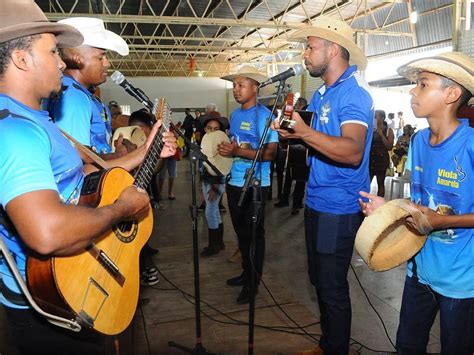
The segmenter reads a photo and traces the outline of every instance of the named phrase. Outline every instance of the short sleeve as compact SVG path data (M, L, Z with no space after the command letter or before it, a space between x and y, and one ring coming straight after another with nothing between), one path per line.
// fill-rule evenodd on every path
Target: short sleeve
M72 87L69 87L63 94L58 102L53 105L51 115L54 119L56 124L63 130L84 145L91 146L91 142L90 138L91 134L91 127L92 107L90 99L85 93Z
M0 204L5 207L14 198L25 193L34 191L47 189L58 191L55 181L50 162L51 148L51 144L48 136L42 128L29 121L20 119L7 119L2 123L0 130L5 134L0 134L0 177ZM24 133L28 130L28 134Z
M341 96L340 103L339 117L341 126L347 123L355 123L363 125L368 128L373 122L373 101L370 93L361 87L355 87L354 89L348 90Z

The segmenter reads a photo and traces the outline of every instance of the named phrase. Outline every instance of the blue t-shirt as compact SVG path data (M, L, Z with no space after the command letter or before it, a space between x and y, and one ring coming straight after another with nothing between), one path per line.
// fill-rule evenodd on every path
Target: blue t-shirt
M239 108L233 111L230 118L230 138L235 140L240 147L246 148L257 149L265 127L266 120L271 114L269 109L259 104L248 109ZM229 184L238 187L242 187L245 181L244 178L246 170L251 168L252 160L238 157L234 158L231 170ZM270 162L266 161L261 163L257 163L255 167L255 177L259 179L262 187L270 186ZM278 142L278 132L269 129L265 140L265 144Z
M0 94L0 206L5 209L9 202L20 195L37 190L53 190L59 193L61 201L67 204L76 204L79 198L83 180L82 162L77 152L60 132L51 120L47 111L40 111L34 110L18 102L7 96ZM11 251L21 273L25 279L25 245L13 231L9 231L0 223L0 235ZM20 293L19 288L5 260L0 255L0 277L2 281L12 292ZM0 291L0 302L9 307L18 308L26 308L23 306L17 306L8 301Z
M429 142L431 132L429 128L419 131L414 138L411 144L412 165L411 178L411 198L413 202L426 206L439 213L454 215L474 213L474 129L462 123L452 135L440 144L433 146ZM428 284L437 292L447 297L462 299L474 297L474 229L452 228L431 232L424 246L415 257L417 275L421 283ZM413 263L411 260L408 264L408 275L413 276Z
M110 144L111 130L111 117L110 113L100 100L91 93L81 84L69 76L64 76L63 81L63 92L59 99L49 104L49 110L57 125L77 140L82 144L93 148L97 153L102 154L111 153L112 151Z
M368 85L357 72L356 66L350 66L334 84L329 87L323 86L316 91L307 110L315 113L312 124L312 128L327 135L341 137L341 129L344 124L355 123L367 127L367 133L363 158L358 166L343 165L330 160L322 155L316 154L309 157L310 173L307 185L306 200L306 205L316 211L335 214L348 214L360 211L360 207L358 203L359 191L368 191L370 187L369 174L369 163L370 147L372 139L374 114L373 101Z

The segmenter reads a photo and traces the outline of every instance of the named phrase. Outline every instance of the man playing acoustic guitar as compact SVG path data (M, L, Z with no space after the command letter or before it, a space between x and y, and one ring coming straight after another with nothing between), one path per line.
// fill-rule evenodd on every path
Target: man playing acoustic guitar
M30 253L48 256L63 256L81 252L99 236L119 221L141 219L149 210L149 199L146 193L133 187L126 188L114 203L98 208L76 206L84 179L82 162L78 154L53 123L46 112L40 110L41 100L60 90L62 74L65 65L58 55L58 45L80 45L84 38L70 26L50 23L39 7L31 0L3 0L0 4L0 199L1 214L0 236L9 248L24 278L26 257ZM21 354L43 353L48 354L98 354L104 352L104 339L70 332L53 326L33 312L19 290L18 285L4 259L0 259L0 300L5 307L12 332ZM162 154L167 157L175 153L176 141L171 132L164 135L165 145Z

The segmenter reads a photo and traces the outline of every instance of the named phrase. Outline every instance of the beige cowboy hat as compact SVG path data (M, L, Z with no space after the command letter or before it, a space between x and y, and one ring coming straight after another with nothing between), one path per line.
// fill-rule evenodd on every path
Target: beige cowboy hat
M268 78L267 76L259 72L255 67L249 66L244 66L239 69L237 73L221 77L221 79L226 80L233 82L237 77L244 77L249 78L254 80L259 84L269 79Z
M229 138L224 132L220 131L215 131L210 133L206 133L203 137L201 141L201 147L202 151L208 158L211 164L212 164L224 175L229 174L232 165L233 159L228 157L225 157L219 154L218 149L218 145L223 142L229 142ZM210 175L216 176L217 174L212 170L208 164L204 162L204 166Z
M398 68L398 73L402 76L414 82L415 82L420 72L431 72L445 77L452 80L462 86L474 96L474 61L468 56L460 52L446 52L430 57L414 60Z
M45 15L38 5L31 0L0 0L0 14L1 18L0 25L0 43L6 42L23 37L28 36L45 33L55 34L59 47L70 46L79 46L83 41L83 36L75 29L68 25L49 22Z
M364 70L367 66L368 61L362 49L358 47L354 41L354 32L348 24L340 20L325 16L318 16L311 26L301 28L290 35L290 39L296 41L306 41L308 37L316 37L324 39L337 44L346 49L350 55L350 64L356 64L359 70Z
M409 201L402 199L396 199L386 203L375 210L373 214L365 218L356 235L355 244L355 248L358 253L371 269L375 271L385 271L393 268L405 262L415 255L423 246L426 240L426 235L430 232L432 228L424 215L417 209L411 205ZM420 230L415 230L408 226L405 221L410 216L417 220Z
M125 40L113 32L106 29L103 20L97 18L85 17L72 17L74 18L69 18L58 21L60 23L69 25L77 29L84 37L84 41L82 45L98 48L112 50L123 56L129 55L129 48Z

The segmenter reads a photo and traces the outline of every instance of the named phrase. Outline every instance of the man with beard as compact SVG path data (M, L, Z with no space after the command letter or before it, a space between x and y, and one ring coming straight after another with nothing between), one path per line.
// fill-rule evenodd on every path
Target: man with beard
M367 86L356 70L363 70L368 62L362 50L353 42L353 31L346 23L320 15L311 27L299 30L294 35L294 39L307 41L304 56L305 64L311 76L321 78L325 83L315 93L308 108L315 113L312 126L307 126L298 114L294 113L292 117L295 122L294 133L282 130L275 120L272 127L278 131L282 137L303 139L316 153L309 157L310 171L306 194L305 229L309 274L311 282L316 289L321 317L322 336L318 348L302 352L300 354L348 354L349 349L351 322L351 305L347 275L353 251L355 236L363 218L358 203L358 191L370 188L368 168L370 145L372 138L374 112L372 99Z
M26 255L59 256L69 256L82 251L113 225L121 221L140 219L148 213L149 199L146 193L131 186L125 189L114 203L97 208L76 206L84 180L83 165L78 154L50 119L46 111L41 110L41 100L60 91L62 74L65 66L58 53L58 46L82 44L83 36L71 26L50 23L39 7L32 0L1 0L0 8L0 152L0 237L10 251L23 279L26 278ZM82 332L78 334L52 325L31 308L3 256L0 260L0 302L5 308L9 325L20 354L105 354L103 337L90 335ZM173 135L165 137L167 155L173 154L176 144Z
M78 30L84 36L84 43L80 46L61 49L62 58L66 64L65 74L63 80L62 93L57 100L51 100L48 110L58 126L82 144L91 148L113 166L120 166L128 170L135 168L142 160L145 147L141 147L127 154L128 150L121 137L117 140L117 144L114 154L110 145L111 131L111 114L108 108L94 93L97 87L106 81L107 73L110 63L107 57L106 50L112 50L124 56L129 53L128 45L121 37L112 32L105 29L103 20L95 18L77 17L62 20L58 23L70 25Z
M270 161L274 159L276 151L278 139L276 132L269 130L259 162L256 164L254 176L260 180L260 184L258 197L261 205L257 218L257 228L255 238L255 261L251 264L250 255L252 228L252 218L253 214L252 199L255 187L249 187L244 202L240 208L238 205L245 179L245 172L249 168L256 154L259 142L264 130L266 120L271 114L270 110L256 101L259 83L268 80L266 76L258 72L256 68L247 66L241 68L237 74L225 76L221 79L232 81L234 98L242 106L232 112L230 119L230 143L222 143L217 147L220 155L234 158L230 174L230 179L227 184L226 189L229 209L233 226L238 238L240 252L242 256L243 273L226 281L229 286L243 286L236 302L242 304L250 302L250 272L256 272L255 282L257 286L262 275L265 249L265 240L264 219L265 201L270 183Z

